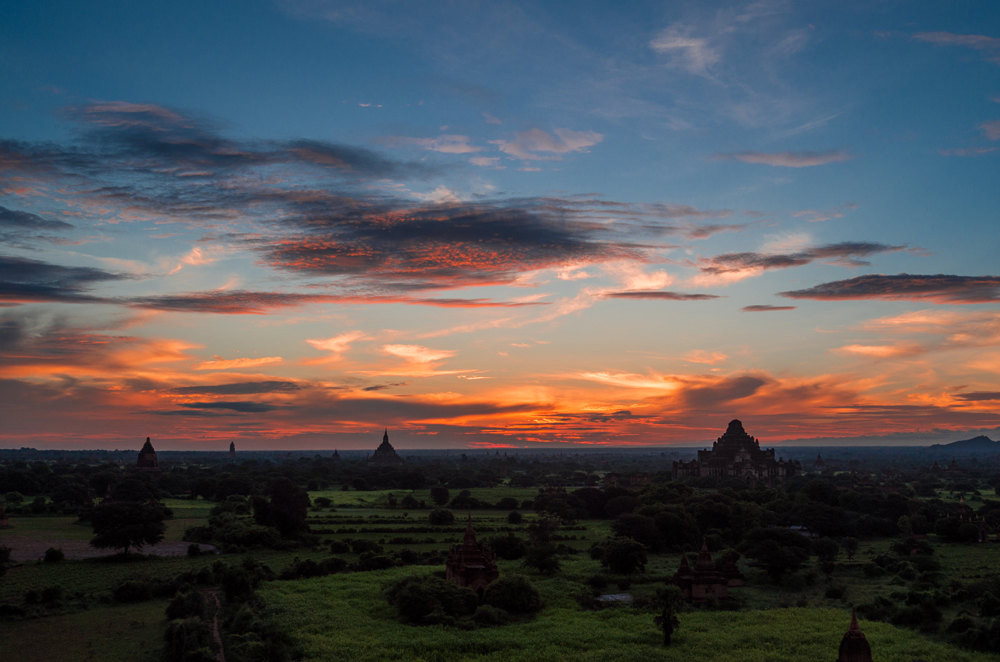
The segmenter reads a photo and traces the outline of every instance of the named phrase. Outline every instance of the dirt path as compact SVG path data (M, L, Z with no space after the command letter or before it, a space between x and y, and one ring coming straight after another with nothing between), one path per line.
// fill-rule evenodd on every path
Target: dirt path
M219 614L221 610L221 602L218 596L218 591L215 589L207 589L202 592L206 599L212 607L212 624L211 629L217 652L216 655L216 662L225 662L225 657L219 624Z

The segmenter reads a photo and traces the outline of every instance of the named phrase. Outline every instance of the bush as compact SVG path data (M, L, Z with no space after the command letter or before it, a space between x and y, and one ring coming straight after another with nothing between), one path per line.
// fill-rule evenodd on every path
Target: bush
M507 522L514 525L521 524L523 520L523 516L519 511L514 510L509 513L507 517Z
M487 586L483 598L484 603L513 614L532 614L537 612L543 607L540 594L527 578L517 575L510 575L499 579Z
M497 608L487 604L478 606L472 618L477 625L484 626L491 626L502 625L508 623L510 619L508 613L502 609Z
M63 551L59 548L50 547L45 551L43 561L46 563L57 563L63 561L65 558Z
M351 551L349 544L343 541L335 540L330 543L330 552L333 554L347 553Z
M173 620L169 622L165 635L164 659L170 662L215 662L216 657L211 647L212 643L212 636L205 622L199 617Z
M396 607L400 618L406 622L417 624L453 623L457 619L472 615L476 609L477 603L475 594L469 588L464 588L436 576L409 576L393 584L385 593L389 603Z
M509 533L505 536L499 536L488 538L486 543L496 554L499 557L506 560L515 560L521 558L525 555L527 549L524 540L512 533Z
M455 519L454 515L450 510L442 509L434 509L429 514L429 522L433 525L449 525L454 523Z
M166 615L169 620L182 619L194 617L199 618L203 618L205 602L204 598L200 592L189 588L178 592L168 605L166 609Z

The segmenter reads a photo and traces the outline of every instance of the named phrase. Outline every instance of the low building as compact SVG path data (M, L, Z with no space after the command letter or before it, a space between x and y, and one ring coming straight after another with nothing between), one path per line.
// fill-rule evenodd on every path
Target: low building
M714 442L712 448L698 451L697 459L686 462L677 460L673 464L673 478L692 477L706 477L720 479L734 478L746 480L753 483L773 484L801 472L801 464L795 461L776 460L774 449L761 449L758 440L746 433L740 420L733 419L729 424L725 433Z

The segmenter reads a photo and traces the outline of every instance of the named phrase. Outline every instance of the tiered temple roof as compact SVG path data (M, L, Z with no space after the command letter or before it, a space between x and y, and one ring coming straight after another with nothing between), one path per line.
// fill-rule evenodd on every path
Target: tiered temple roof
M718 478L740 478L753 482L760 481L771 483L799 473L802 468L798 462L775 460L774 449L761 449L758 440L746 433L740 420L734 419L729 424L725 433L713 443L712 449L698 451L697 459L689 462L674 462L673 471L675 477L696 476Z
M147 471L159 471L157 455L148 436L138 455L136 466L136 470Z
M851 623L848 630L844 635L840 644L837 662L873 662L870 646L857 621L856 613L852 608L852 614Z
M462 544L456 545L450 550L446 564L446 579L476 591L484 588L499 577L494 554L487 548L476 541L470 514Z
M386 429L381 443L370 458L370 462L375 464L390 465L403 463L403 459L397 453L389 441L388 434Z
M703 602L710 599L725 600L729 598L729 587L744 586L744 578L733 562L723 569L717 569L707 548L707 541L704 539L693 569L689 564L686 556L682 556L679 568L673 577L673 583L679 587L684 598L693 602Z

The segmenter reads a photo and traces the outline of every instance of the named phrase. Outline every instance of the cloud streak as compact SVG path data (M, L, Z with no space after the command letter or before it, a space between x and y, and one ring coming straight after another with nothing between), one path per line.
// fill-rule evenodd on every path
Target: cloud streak
M919 301L926 300L948 304L974 304L1000 301L1000 277L995 276L917 275L903 273L894 275L872 274L849 279L824 283L806 289L780 292L780 296L797 299L834 300L851 300L874 299Z
M733 160L745 163L766 165L774 167L801 168L818 166L847 161L854 157L847 152L842 150L830 150L832 151L768 152L748 151L716 154L715 158L721 160Z

